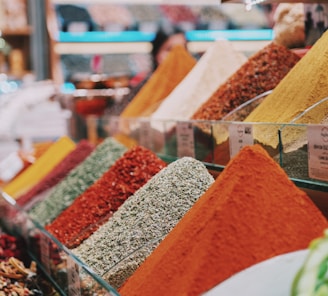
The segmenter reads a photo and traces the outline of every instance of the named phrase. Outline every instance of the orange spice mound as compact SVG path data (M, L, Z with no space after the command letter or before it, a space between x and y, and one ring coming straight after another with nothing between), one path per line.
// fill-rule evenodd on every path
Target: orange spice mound
M261 146L254 145L243 148L229 163L213 184L200 198L190 210L146 260L124 284L119 291L121 296L134 295L199 295L215 286L236 273L244 269L274 256L306 248L313 239L321 235L324 229L328 227L328 222L310 198L291 181L286 174Z
M150 77L149 79L123 111L120 115L122 117L138 117L142 116L147 117L151 115L156 110L160 104L182 80L196 64L196 59L182 46L176 46L171 51L167 57L158 67Z

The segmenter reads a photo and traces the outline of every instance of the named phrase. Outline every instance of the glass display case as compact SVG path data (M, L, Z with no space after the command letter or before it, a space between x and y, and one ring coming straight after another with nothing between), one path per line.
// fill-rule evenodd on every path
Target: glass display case
M38 268L42 271L46 278L60 295L78 295L119 296L118 292L101 278L94 273L90 268L73 256L69 250L61 244L40 226L35 222L31 220L23 210L19 208L14 200L4 192L0 192L0 208L1 214L0 225L10 234L23 240L27 250L28 254L33 261L37 263Z

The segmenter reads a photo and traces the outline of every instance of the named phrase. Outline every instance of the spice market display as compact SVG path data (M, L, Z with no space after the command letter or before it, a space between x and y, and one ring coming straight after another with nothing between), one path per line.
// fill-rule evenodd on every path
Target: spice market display
M328 221L309 197L292 182L281 168L267 153L260 145L244 147L229 163L213 184L184 216L176 226L125 283L119 290L120 295L200 295L234 274L254 264L277 255L307 248L310 241L320 235L328 225ZM246 182L248 186L240 186Z
M73 201L99 178L118 158L122 156L127 149L113 138L107 138L101 143L95 149L85 160L70 172L62 181L52 188L49 196L45 199L35 204L28 212L30 216L42 226L44 226L52 221L65 209L72 204Z
M215 181L201 162L186 156L171 163L153 177L133 195L122 204L109 220L79 246L72 250L74 254L105 279L114 287L119 287L127 277L131 275L134 271L159 243L175 226L178 222L208 188Z
M122 157L117 160L98 180L79 196L75 199L73 203L49 224L45 228L62 243L69 248L73 248L78 246L103 224L107 221L114 212L116 212L121 205L153 176L166 166L166 163L149 150L140 146L137 146L124 153Z
M68 295L72 294L96 296L115 295L101 290L109 285L118 291L117 295L180 295L197 296L209 292L234 276L256 265L277 257L308 249L309 253L290 288L290 296L313 294L317 296L327 295L327 250L328 213L326 207L327 181L307 183L305 179L310 179L306 128L308 124L327 124L327 103L306 111L328 97L327 66L328 31L301 56L292 49L295 44L302 46L305 36L303 6L298 5L293 21L283 12L292 9L289 3L278 12L281 27L274 27L279 34L272 41L248 57L235 49L231 41L217 40L200 55L198 60L183 46L174 47L164 62L148 77L143 72L140 77L147 78L115 104L109 106L107 99L99 100L94 104L91 100L82 100L76 103L76 110L89 125L95 117L103 132L110 129L101 119L115 115L123 129L114 134L109 133L95 142L85 139L75 142L68 136L59 137L51 143L40 143L39 155L24 159L24 167L8 182L3 183L0 177L0 199L7 193L12 198L18 211L30 218L37 230L27 231L19 216L9 221L17 228L21 227L40 262L23 258L24 245L18 245L16 238L0 232L0 295L57 295L56 291L41 278L37 263L55 281L60 281ZM224 117L234 111L243 112L240 124L251 124L255 143L243 147L232 157L230 126ZM105 5L93 6L94 18L98 18L101 29L111 29L110 13L117 24L127 28L132 26L133 11L127 15L123 7ZM178 140L188 138L189 134L178 135L178 121L186 121L190 124L195 156L171 156L171 150L178 155ZM152 151L140 144L143 130L141 124L149 121ZM173 23L181 20L177 9L162 5L162 10ZM255 108L236 109L267 91L271 90ZM195 20L191 10L179 10L191 23ZM77 271L77 284L70 283L71 270ZM17 117L19 106L11 103L10 111ZM70 268L70 254L80 263ZM299 31L292 39L287 36L294 27ZM55 240L50 242L42 236L42 230ZM301 128L289 128L288 123L302 124ZM2 204L7 201L1 200L0 210L6 209ZM100 14L109 8L108 15ZM316 186L324 189L316 193ZM148 18L157 19L152 13ZM220 134L220 123L224 132Z

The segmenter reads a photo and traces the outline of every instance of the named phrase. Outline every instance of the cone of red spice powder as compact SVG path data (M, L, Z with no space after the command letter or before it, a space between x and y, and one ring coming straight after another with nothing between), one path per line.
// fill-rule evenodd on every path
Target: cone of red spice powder
M86 140L81 140L77 145L75 149L66 156L55 168L38 183L33 187L29 191L22 195L16 200L19 205L25 208L32 206L34 197L44 192L57 184L67 176L69 172L84 160L94 149L94 145ZM43 197L46 198L46 196Z
M166 166L166 163L158 157L151 151L141 146L135 146L124 153L122 157L117 160L98 180L79 196L75 199L73 203L66 209L51 223L46 226L46 229L62 243L69 248L73 248L78 246L104 223L109 219L112 214L121 206L128 197L134 194L136 190L143 186L148 180Z
M244 147L230 162L213 184L200 198L184 217L119 290L120 295L124 296L131 295L199 295L210 289L236 273L255 264L275 256L307 248L311 241L322 234L323 230L327 228L328 222L310 198L291 181L286 174L260 145Z

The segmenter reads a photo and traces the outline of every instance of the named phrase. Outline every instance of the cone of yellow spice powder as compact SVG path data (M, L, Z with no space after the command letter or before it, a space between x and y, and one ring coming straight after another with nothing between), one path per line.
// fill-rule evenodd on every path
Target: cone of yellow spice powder
M122 117L149 117L157 108L160 104L182 80L196 64L196 59L182 46L176 46L171 51L165 60L157 68L146 83L132 100L126 107L120 115Z
M75 149L76 145L69 137L63 136L50 146L36 161L2 189L5 192L15 199L29 190L39 182L59 163L72 151Z
M245 122L282 123L289 123L308 108L319 101L328 96L328 74L327 70L328 60L328 32L325 32L322 36L307 53L291 70L280 82L269 96L267 96L259 106L246 117ZM257 126L255 125L253 130L254 138L264 145L268 145L277 148L279 144L277 126L271 125L265 125ZM304 131L289 128L284 134L284 145L286 148L285 153L289 150L290 145L295 143ZM324 109L317 108L318 112L317 116L309 117L304 116L301 123L313 123L314 117L318 120L322 120L326 113Z

